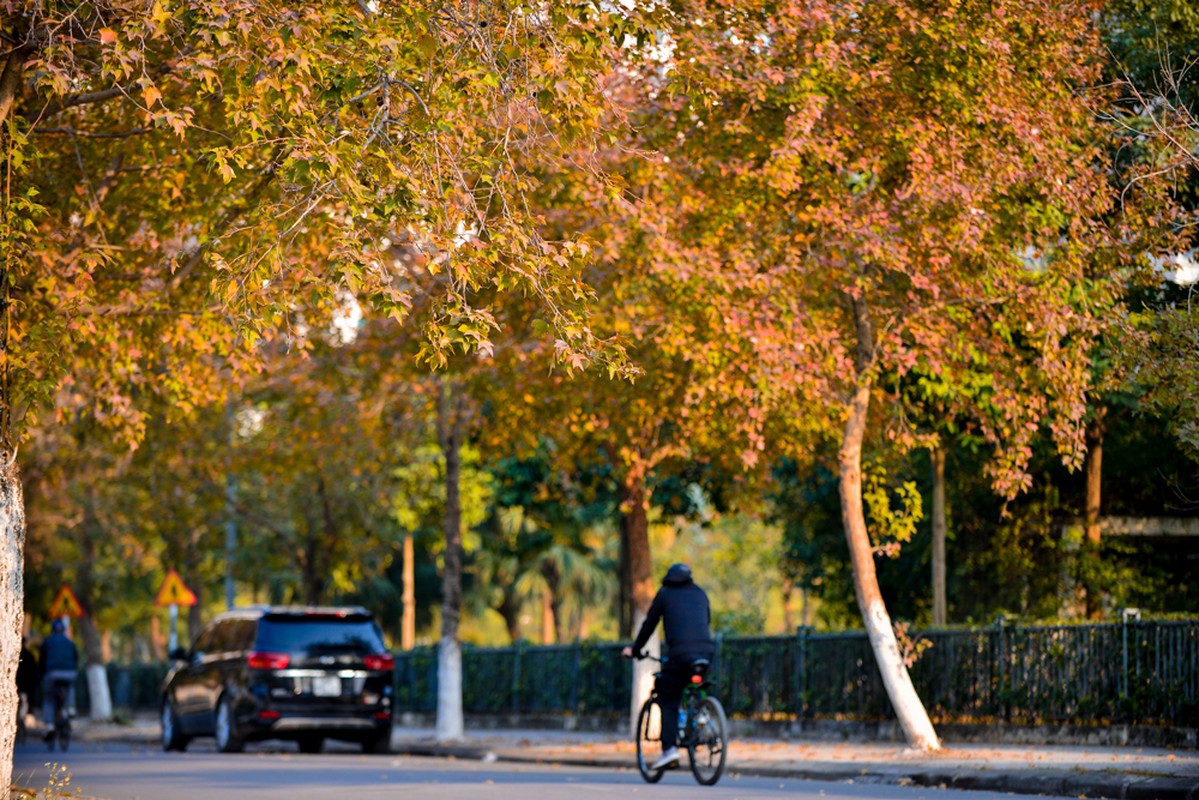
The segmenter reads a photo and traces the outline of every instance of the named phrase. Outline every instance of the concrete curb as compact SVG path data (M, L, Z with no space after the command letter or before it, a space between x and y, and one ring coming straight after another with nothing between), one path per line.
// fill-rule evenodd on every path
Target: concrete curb
M808 768L784 765L738 764L730 762L727 772L751 776L835 782L854 782L874 784L998 792L1028 795L1055 795L1065 797L1105 798L1111 800L1199 800L1199 782L1192 779L1123 774L1083 770L982 770L868 765L854 768ZM474 746L403 742L392 749L396 754L431 757L448 757L472 760L493 760L514 763L546 763L584 767L633 769L636 765L625 757L610 755L584 756L559 754L551 752L517 752Z

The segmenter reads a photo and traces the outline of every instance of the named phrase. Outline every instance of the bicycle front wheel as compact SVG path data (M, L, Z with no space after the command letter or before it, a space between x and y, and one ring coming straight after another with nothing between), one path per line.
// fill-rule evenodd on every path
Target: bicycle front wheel
M696 780L702 785L714 785L720 778L725 768L727 753L727 735L728 723L723 707L715 697L706 697L698 703L693 719L692 735L688 744L688 748L691 770Z
M663 777L664 770L652 770L650 766L661 752L661 709L655 699L651 698L645 701L639 713L636 736L636 752L638 768L644 780L649 783L656 783Z

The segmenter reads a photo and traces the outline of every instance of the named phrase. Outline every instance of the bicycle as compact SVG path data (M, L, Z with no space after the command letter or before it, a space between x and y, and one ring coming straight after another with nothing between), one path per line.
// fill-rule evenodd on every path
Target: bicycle
M71 682L67 680L53 680L52 687L53 726L46 736L46 741L50 751L53 752L56 739L62 752L68 751L71 735L71 725L69 709L69 695L71 688Z
M687 749L692 774L700 785L714 785L721 777L725 768L727 752L727 718L722 705L716 697L709 695L712 685L707 681L706 673L711 661L707 659L697 659L690 665L691 680L685 685L680 703L681 714L678 746ZM666 769L651 770L654 757L651 753L661 748L661 708L656 687L638 712L636 750L639 772L647 783L658 783ZM649 657L661 664L666 660L641 652L639 658Z

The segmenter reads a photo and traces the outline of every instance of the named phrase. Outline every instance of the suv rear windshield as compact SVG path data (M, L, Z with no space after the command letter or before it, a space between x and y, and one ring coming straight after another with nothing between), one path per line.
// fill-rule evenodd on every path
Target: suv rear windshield
M262 618L259 623L256 648L260 650L274 652L304 653L310 655L345 653L375 653L386 652L378 627L371 620L353 620L315 619L298 617L293 619L283 618Z

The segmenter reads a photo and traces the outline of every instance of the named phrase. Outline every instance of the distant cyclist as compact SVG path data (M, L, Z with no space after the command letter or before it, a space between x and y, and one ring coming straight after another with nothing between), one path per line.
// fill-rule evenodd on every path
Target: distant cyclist
M54 684L58 681L68 682L70 687L67 702L68 709L74 709L74 686L78 671L78 653L76 645L68 636L63 621L55 619L51 627L51 634L44 639L40 653L41 657L39 667L42 674L43 702L43 718L48 728L45 738L49 741L54 734L54 705L55 699Z
M652 635L659 621L663 622L669 656L656 683L662 715L661 738L663 754L650 768L654 770L677 766L680 758L676 744L678 739L678 710L683 689L690 676L690 665L697 659L713 659L716 648L710 633L710 607L707 595L693 580L690 568L686 564L676 563L669 568L632 646L623 648L622 655L628 659L640 653Z

